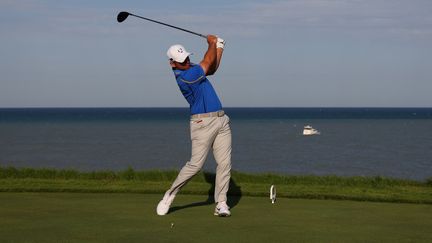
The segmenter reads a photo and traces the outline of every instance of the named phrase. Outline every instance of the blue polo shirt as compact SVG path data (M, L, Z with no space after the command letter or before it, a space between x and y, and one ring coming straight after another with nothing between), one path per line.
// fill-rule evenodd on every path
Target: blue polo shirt
M173 69L177 83L183 95L189 104L190 106L190 111L192 115L197 114L212 112L218 111L222 109L221 103L214 89L209 80L205 77L204 71L200 65L194 64L191 63L191 67L187 70L183 70Z

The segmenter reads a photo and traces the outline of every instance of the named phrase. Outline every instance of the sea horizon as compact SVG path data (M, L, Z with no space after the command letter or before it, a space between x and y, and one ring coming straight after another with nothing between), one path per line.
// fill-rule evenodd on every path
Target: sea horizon
M432 108L420 107L225 107L226 114L233 118L248 119L264 118L273 119L295 119L299 118L322 119L339 119L343 118L348 119L432 119ZM11 120L29 119L32 115L36 120L45 119L71 119L75 120L86 119L107 119L111 118L120 119L128 119L141 118L144 116L162 119L181 118L187 118L189 115L189 107L29 107L22 107L18 108L0 108L0 122Z
M304 109L311 108L321 108L325 109L329 108L334 109L342 108L361 109L432 109L432 106L225 106L222 108L271 108L269 109L276 108L280 108L284 109L285 108L292 109L300 108ZM0 109L88 109L103 109L108 108L106 109L142 108L146 109L159 108L169 108L167 109L176 108L190 108L187 106L0 106Z

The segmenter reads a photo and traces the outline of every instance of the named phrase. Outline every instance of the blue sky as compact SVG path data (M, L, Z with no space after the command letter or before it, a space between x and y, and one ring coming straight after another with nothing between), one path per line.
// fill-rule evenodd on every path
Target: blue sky
M220 69L210 79L226 107L432 107L432 1L424 0L346 0L236 1L72 1L1 0L0 8L0 107L188 107L186 102L179 91L167 62L166 51L171 44L181 43L194 54L191 61L199 62L207 47L205 39L132 17L120 24L116 22L117 12L124 10L206 34L216 34L227 40L227 44Z

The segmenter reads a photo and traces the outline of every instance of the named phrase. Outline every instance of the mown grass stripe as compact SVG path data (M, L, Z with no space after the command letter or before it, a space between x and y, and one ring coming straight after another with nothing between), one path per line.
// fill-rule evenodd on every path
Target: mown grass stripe
M328 183L314 183L310 176L301 181L297 176L295 180L284 180L274 183L278 180L271 181L267 174L264 180L259 180L259 175L252 175L242 174L243 178L234 176L230 188L229 194L235 196L252 196L267 197L270 185L275 183L279 197L317 199L330 199L364 201L410 203L417 203L432 204L432 186L426 183L395 183L371 177L369 182L364 177L360 180L354 179L355 183L345 183L350 178L343 178L342 183L336 183L337 179L331 177ZM103 179L99 178L84 179L80 176L76 179L50 178L33 178L17 176L0 179L0 191L7 192L81 192L138 193L155 193L162 194L170 185L176 176L176 172L167 172L163 181L162 176L152 172L153 177L132 177ZM214 174L204 172L192 180L182 189L181 194L199 194L212 196L214 188ZM249 179L257 176L257 183ZM318 178L317 181L325 181L325 178Z
M351 186L357 187L360 186L379 187L388 186L419 186L432 187L432 177L424 181L419 181L404 179L400 179L377 176L373 177L355 176L351 177L333 176L324 176L306 175L302 176L270 174L254 174L232 171L232 178L235 182L259 184L291 184L314 185L328 185ZM0 167L0 179L13 178L28 178L51 179L75 179L98 180L126 180L149 181L171 181L176 178L178 171L172 170L164 171L160 170L138 171L131 168L121 171L92 171L88 172L73 170L69 170L42 168L26 168L4 167ZM207 172L200 172L193 180L199 182L208 182L214 180L214 174Z

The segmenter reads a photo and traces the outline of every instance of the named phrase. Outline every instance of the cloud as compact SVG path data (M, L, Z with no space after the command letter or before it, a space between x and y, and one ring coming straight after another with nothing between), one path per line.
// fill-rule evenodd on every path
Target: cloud
M370 33L384 35L432 38L432 18L430 14L432 10L432 1L424 0L414 0L410 1L400 0L287 0L266 2L256 1L227 2L209 7L203 6L192 11L185 7L180 10L173 6L166 6L162 11L160 4L156 3L142 11L144 15L161 21L191 29L198 32L208 30L227 35L244 37L259 36L265 36L271 33L277 33L286 29L298 29L310 31L338 31L348 33ZM81 5L70 3L60 3L48 1L25 0L19 1L5 0L0 2L1 26L7 30L12 25L20 31L56 32L89 35L105 35L117 31L123 31L137 28L131 23L120 28L111 28L118 10L111 4ZM139 12L140 6L131 7Z
M290 0L285 1L261 2L247 2L228 7L223 5L216 9L203 11L199 14L184 12L180 15L176 14L176 10L172 10L171 14L164 13L166 19L168 15L171 22L188 23L195 26L211 27L240 36L257 35L265 35L269 32L280 31L279 27L288 28L299 28L309 30L336 30L345 32L368 31L376 33L398 35L420 35L431 39L432 19L430 15L432 11L432 1L412 0L414 1L393 0Z
M128 27L120 28L112 28L113 24L116 24L115 16L117 14L113 8L108 6L101 7L89 6L75 5L71 3L66 4L47 1L35 1L31 0L15 1L7 0L0 3L0 19L2 20L0 24L0 32L8 33L9 36L20 36L33 37L46 35L53 36L93 36L97 37L104 36L111 34L116 31L124 31Z

